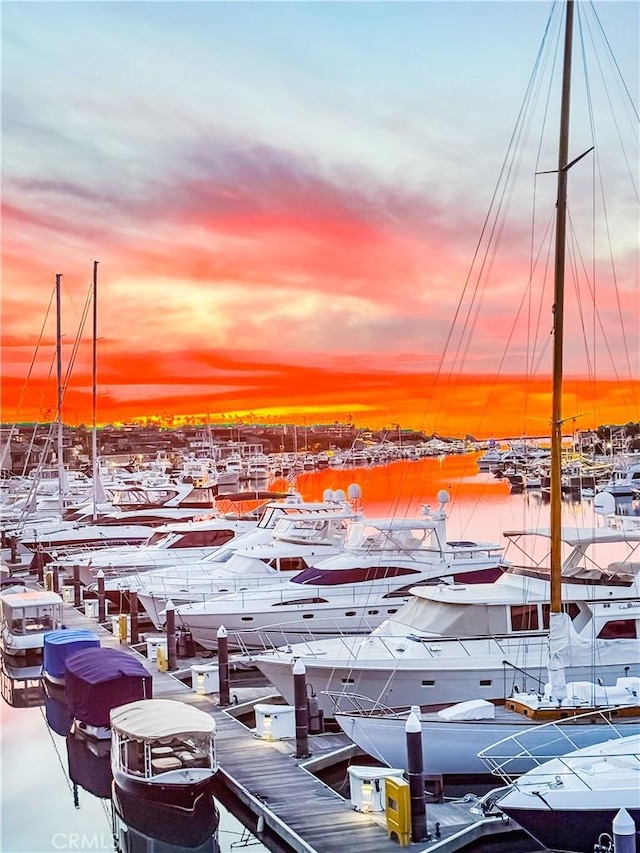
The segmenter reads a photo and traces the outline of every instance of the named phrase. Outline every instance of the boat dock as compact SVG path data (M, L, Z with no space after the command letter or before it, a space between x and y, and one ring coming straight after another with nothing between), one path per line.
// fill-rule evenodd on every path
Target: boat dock
M125 650L138 657L153 676L153 698L172 699L194 705L212 715L216 722L216 752L219 765L215 786L222 787L242 806L243 820L248 829L268 846L269 839L278 841L277 849L309 853L342 853L349 846L372 853L390 853L401 847L399 840L387 830L384 812L356 812L350 803L313 773L358 755L357 749L343 732L309 735L310 758L295 758L295 739L269 741L257 737L252 729L237 717L250 713L256 702L279 701L272 688L244 686L231 682L231 693L235 704L228 708L221 708L216 694L198 694L174 674L158 670L157 663L146 656L146 641L134 647L120 641L119 637L71 604L64 604L65 627L89 629L99 636L102 646ZM471 802L431 802L427 806L428 840L417 842L405 841L405 848L421 853L455 853L481 837L506 834L520 828L504 817L476 817L469 812ZM212 663L211 658L185 661L182 676L190 672L191 664Z

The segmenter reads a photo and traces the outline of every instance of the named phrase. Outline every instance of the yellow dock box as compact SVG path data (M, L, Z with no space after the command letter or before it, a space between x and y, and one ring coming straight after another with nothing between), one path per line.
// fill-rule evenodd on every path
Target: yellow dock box
M395 833L401 846L409 846L411 838L411 824L410 791L409 783L405 779L387 778L385 787L386 811L387 826L390 838Z
M158 671L165 672L168 670L168 657L166 652L163 646L158 646L156 656L156 662Z

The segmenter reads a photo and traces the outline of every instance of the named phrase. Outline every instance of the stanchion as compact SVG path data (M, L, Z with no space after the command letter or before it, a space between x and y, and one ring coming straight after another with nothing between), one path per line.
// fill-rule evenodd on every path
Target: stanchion
M101 568L96 575L98 584L98 620L101 624L106 621L105 582L105 576L103 571Z
M168 671L176 671L177 667L176 629L175 626L175 607L172 601L168 600L165 607L166 621L167 649L167 667Z
M139 642L139 619L138 615L139 611L138 606L138 600L137 591L131 590L129 592L131 628L130 629L131 632L130 641L133 646Z
M295 713L296 743L296 758L306 758L310 755L308 743L308 714L306 680L306 669L302 661L297 660L293 667L294 691Z
M614 848L614 853L636 853L636 825L631 815L625 808L621 808L617 813L612 824Z
M217 644L219 677L219 703L222 708L230 704L230 678L228 652L228 635L225 628L222 624L217 632Z
M82 602L81 586L80 575L80 568L78 564L74 564L73 569L73 576L74 598L74 607L79 608Z
M413 706L405 727L408 760L407 773L410 789L411 819L412 839L413 843L428 840L425 790L424 783L422 741L422 726L419 714L419 708Z

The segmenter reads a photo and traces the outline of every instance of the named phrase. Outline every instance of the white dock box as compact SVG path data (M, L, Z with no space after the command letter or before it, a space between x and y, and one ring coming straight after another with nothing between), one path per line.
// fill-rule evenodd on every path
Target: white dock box
M279 740L291 738L295 738L295 707L287 705L269 704L255 704L256 727L255 732L257 737L267 740Z
M219 668L217 664L208 664L204 665L191 665L192 685L192 690L198 694L207 694L219 692Z
M99 603L97 599L85 599L84 602L84 612L87 617L97 619L99 615Z
M157 661L157 651L159 646L163 648L165 655L168 655L168 643L166 635L159 635L155 636L146 636L146 642L147 658L151 661Z
M350 765L348 769L350 784L351 805L356 811L365 812L383 812L385 808L385 782L386 778L404 779L403 769L354 765Z

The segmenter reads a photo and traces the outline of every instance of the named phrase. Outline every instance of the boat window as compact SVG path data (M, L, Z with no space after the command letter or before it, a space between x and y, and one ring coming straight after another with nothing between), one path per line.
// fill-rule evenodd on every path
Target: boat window
M318 567L311 567L290 580L294 583L321 585L334 585L359 583L405 575L415 575L419 573L415 570L407 567L387 566L372 566L370 567L355 567L344 569L322 569Z
M580 613L580 608L575 602L571 602L562 605L563 612L567 612L573 622ZM549 620L550 606L548 603L542 605L542 612L543 628L548 629L549 627Z
M636 620L632 619L624 619L622 620L613 620L606 622L598 634L598 638L603 639L637 639L637 631Z
M11 626L11 633L15 635L22 635L24 631L23 618L23 611L21 607L16 609L12 609L8 612L10 612L12 617L10 622Z
M539 626L537 605L513 605L510 607L511 619L511 626L513 631L526 631L537 630Z
M297 599L278 602L271 606L277 607L280 606L296 605L315 604L328 603L326 599L324 599L317 597L309 597L311 598ZM309 618L308 616L303 618Z
M177 541L170 546L175 549L197 547L203 548L208 547L219 547L234 538L234 531L227 529L217 529L219 530L197 531L191 531L179 537Z
M277 560L278 565L275 567L284 572L291 571L299 572L307 568L307 564L302 557L282 557Z
M421 684L423 685L421 686L434 686L435 684L435 680L422 680Z

